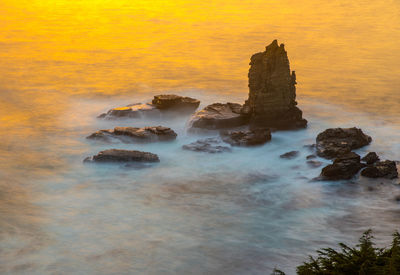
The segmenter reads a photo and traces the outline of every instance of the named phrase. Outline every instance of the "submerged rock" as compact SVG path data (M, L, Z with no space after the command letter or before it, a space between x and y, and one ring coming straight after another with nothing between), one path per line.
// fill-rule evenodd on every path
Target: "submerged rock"
M119 107L111 109L107 113L101 114L98 118L112 119L123 118L139 118L148 116L153 117L160 116L160 111L154 106L150 104L134 103L136 104L131 104L123 107Z
M354 127L352 128L334 128L328 129L318 135L316 139L317 143L317 154L322 157L328 158L332 158L340 156L349 153L351 150L360 148L367 145L372 141L371 137L363 133L364 132L360 129Z
M398 173L397 169L396 164L394 161L386 160L384 161L379 161L374 164L375 165L368 166L363 170L361 171L361 175L365 177L374 178L384 178L393 179L398 177Z
M308 166L312 168L316 168L320 167L323 163L319 161L315 160L308 160L307 162Z
M221 140L217 138L205 138L207 139L198 140L195 142L185 145L182 146L183 149L198 152L216 153L231 152L231 148L227 146L223 146L219 144L221 144Z
M251 129L253 130L239 131L225 131L220 133L222 138L224 142L228 143L234 146L248 146L261 145L265 143L270 140L271 140L271 131L268 129Z
M160 161L157 155L149 152L145 152L133 150L126 150L112 149L102 151L97 154L91 157L86 158L83 162L146 162L151 163Z
M350 179L359 172L358 171L364 166L360 162L360 156L353 152L349 152L349 153L342 155L334 160L333 164L327 166L322 169L321 175L323 179L330 180L341 180Z
M361 160L365 162L369 165L374 163L380 160L379 156L374 152L370 152L365 156L361 159Z
M251 58L250 67L248 75L249 79L249 97L244 106L242 113L250 116L252 124L281 129L304 128L307 124L307 120L302 118L302 111L297 107L296 96L296 78L295 71L291 72L289 62L288 56L283 44L279 45L276 39L266 48L266 51L254 54Z
M292 159L297 157L298 156L300 152L298 151L291 151L286 153L285 153L281 155L280 154L280 158L288 159Z
M101 140L106 142L110 142L114 139L118 139L124 142L146 142L165 141L176 140L177 134L170 128L159 126L153 127L146 127L142 128L132 127L117 127L112 130L101 130L94 133L87 137L89 139Z
M214 103L195 113L192 117L190 123L192 129L197 128L212 130L226 128L231 128L241 126L247 123L246 117L241 115L242 105L235 103Z
M200 101L194 98L178 96L179 95L168 94L170 95L158 95L153 97L152 103L144 103L146 104L138 103L132 104L122 107L115 108L110 110L106 113L100 115L98 118L112 119L121 118L130 118L153 117L159 117L163 113L168 111L169 112L190 113L194 112L198 108Z
M182 111L186 110L190 112L192 112L196 110L199 106L200 105L200 101L194 98L178 96L178 95L169 94L167 95L160 95L154 96L154 99L152 100L152 104L157 108L161 110L173 110Z

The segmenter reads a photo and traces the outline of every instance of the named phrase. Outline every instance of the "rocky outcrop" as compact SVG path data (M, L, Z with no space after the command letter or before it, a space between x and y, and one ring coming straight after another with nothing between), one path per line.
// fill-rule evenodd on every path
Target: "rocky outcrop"
M370 152L360 160L362 160L362 161L369 165L373 164L381 159L379 157L375 152Z
M322 169L321 175L323 179L330 180L343 180L350 179L359 172L358 171L364 166L360 162L360 156L354 152L350 152L339 157L334 160L333 164L327 166Z
M186 150L198 152L215 153L231 152L231 148L227 146L223 146L219 144L221 144L221 140L217 138L205 138L207 139L198 140L195 142L185 145L182 146L183 149Z
M155 96L151 103L144 103L146 104L138 103L132 104L122 107L113 108L106 113L99 115L98 118L110 119L127 118L155 117L159 117L166 112L179 112L180 114L185 113L193 113L198 107L201 101L188 97L184 97L176 95L171 94L169 95L159 95Z
M298 156L300 152L298 151L291 151L286 153L285 153L281 155L280 154L280 158L288 159L292 159L297 157Z
M245 116L241 115L242 105L235 103L214 103L195 113L192 117L190 121L190 125L192 130L196 129L196 128L212 130L237 127L243 125L247 123L247 119Z
M316 139L317 154L322 157L327 158L332 158L340 156L348 153L352 150L360 148L369 144L373 140L369 135L364 134L362 130L354 127L355 128L334 128L328 129L318 135Z
M267 47L265 51L255 54L251 58L250 67L248 75L249 79L249 97L244 106L242 113L249 116L252 124L281 129L304 128L307 124L306 120L302 118L302 111L297 107L296 96L296 78L295 71L291 72L287 53L283 44L279 45L276 39Z
M196 99L188 97L184 97L175 95L158 95L153 97L155 98L152 100L152 104L157 108L161 110L166 110L185 111L192 112L196 110L199 106L200 105L200 101Z
M265 143L270 140L271 140L271 131L268 129L252 129L254 130L238 131L225 131L220 133L221 136L223 141L232 145L233 146L248 146L261 145Z
M397 169L396 164L394 161L386 160L384 161L379 161L377 162L373 165L368 166L363 170L361 171L361 175L365 177L374 178L384 178L393 179L398 177L398 173Z
M101 130L94 133L86 138L89 139L100 140L106 142L110 142L116 139L127 143L134 142L144 142L167 141L176 140L177 134L170 128L159 126L155 127L146 127L142 128L132 127L117 127L112 130L111 129L105 130Z
M144 162L148 163L159 162L159 157L155 154L147 152L143 152L134 150L126 150L112 149L102 151L95 155L91 157L85 158L84 162L137 162Z

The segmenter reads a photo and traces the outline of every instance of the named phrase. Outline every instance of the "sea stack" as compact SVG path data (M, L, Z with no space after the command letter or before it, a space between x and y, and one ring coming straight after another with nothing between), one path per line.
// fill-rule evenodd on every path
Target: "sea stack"
M296 96L296 76L295 72L290 70L289 60L283 44L279 45L276 39L266 48L266 51L254 54L251 58L250 67L248 75L249 79L249 97L243 108L242 113L249 116L252 126L258 126L269 127L279 129L286 129L305 128L308 121L302 118L302 111L297 107Z

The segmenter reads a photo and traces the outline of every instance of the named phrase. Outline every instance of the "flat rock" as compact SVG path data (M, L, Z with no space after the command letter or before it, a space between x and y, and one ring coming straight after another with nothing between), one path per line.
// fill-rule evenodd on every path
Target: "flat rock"
M365 156L361 159L361 160L365 162L369 165L374 163L380 160L379 156L374 152L370 152Z
M343 180L350 179L355 176L358 172L363 166L360 162L360 156L353 152L349 152L349 153L342 155L334 160L333 164L331 164L323 168L321 174L322 178L328 180Z
M367 166L364 170L361 171L361 175L365 177L374 178L384 178L393 179L398 177L398 173L397 169L396 164L394 161L386 160L384 161L379 161L372 165Z
M180 96L172 94L168 94L166 95L155 95L151 103L136 103L121 107L114 108L110 110L106 113L101 114L98 118L110 119L127 118L134 118L151 117L149 118L159 117L166 112L179 112L179 114L193 113L198 107L201 101L193 98Z
M230 152L232 151L230 147L219 145L221 144L221 140L217 138L205 138L207 139L196 140L198 141L185 145L181 146L184 150L188 150L197 152L216 153Z
M300 152L298 151L291 151L286 153L285 153L281 155L280 154L280 158L288 159L292 159L297 157L298 156Z
M127 143L134 142L146 142L167 141L176 140L177 134L170 128L159 126L153 127L146 127L142 128L132 127L115 127L114 130L109 129L107 130L101 130L94 133L87 137L89 139L99 140L107 142L111 142L112 140L117 139Z
M246 117L241 114L242 105L235 103L214 103L195 113L190 120L191 129L198 128L212 130L237 127L246 124L247 120Z
M251 129L253 130L239 131L224 131L220 133L221 136L223 141L232 145L233 146L248 146L261 145L265 143L270 140L271 140L271 131L268 129Z
M124 150L114 149L105 150L100 152L96 155L86 158L83 162L123 162L127 163L132 162L144 162L148 163L159 162L159 157L155 154L149 152L145 152L133 150Z
M192 112L196 110L199 106L200 105L200 101L196 99L188 97L184 97L176 95L170 94L166 94L168 95L156 95L152 101L152 104L157 108L161 110L167 110L182 111L187 110L188 112Z
M328 129L318 135L316 139L317 143L317 154L322 157L328 158L334 158L348 153L352 150L360 148L367 145L372 141L371 137L363 133L364 132L360 129L354 127L352 128L334 128Z

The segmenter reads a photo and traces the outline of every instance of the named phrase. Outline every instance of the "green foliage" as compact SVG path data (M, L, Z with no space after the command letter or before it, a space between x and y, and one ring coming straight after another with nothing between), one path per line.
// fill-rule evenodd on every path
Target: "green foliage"
M359 240L359 244L354 247L350 247L342 243L339 243L340 251L337 251L331 248L324 248L317 251L318 257L314 258L310 255L308 261L297 267L297 274L300 275L400 275L400 235L397 231L393 235L393 240L390 248L378 248L374 247L372 231L368 229ZM271 275L285 275L282 271L275 269Z

